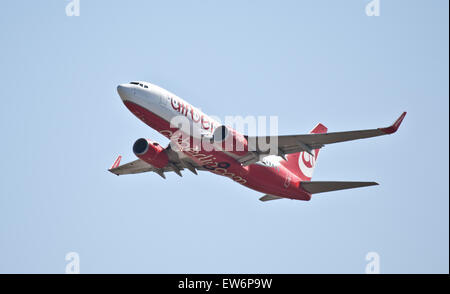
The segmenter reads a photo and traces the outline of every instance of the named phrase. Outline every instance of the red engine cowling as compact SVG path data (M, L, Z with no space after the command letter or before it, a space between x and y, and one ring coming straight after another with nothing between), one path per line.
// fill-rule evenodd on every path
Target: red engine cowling
M235 154L239 156L245 156L248 152L248 142L245 136L232 129L222 125L222 126L216 128L213 133L213 139L214 145L222 150Z
M136 156L142 160L158 168L163 168L168 164L169 160L164 148L157 143L150 140L144 138L140 138L134 143L133 147L133 151Z

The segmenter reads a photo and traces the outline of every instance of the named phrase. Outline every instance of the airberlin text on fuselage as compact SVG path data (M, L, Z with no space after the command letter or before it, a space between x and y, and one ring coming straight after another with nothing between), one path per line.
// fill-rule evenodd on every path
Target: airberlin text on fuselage
M199 123L200 121L201 127L201 128L208 131L212 133L214 131L215 125L214 127L214 122L210 120L207 116L201 113L193 107L187 103L180 102L179 100L173 97L170 98L172 108L176 111L183 115L187 117L189 113L191 118L194 123Z
M174 133L170 130L163 130L159 133L171 139L172 143L175 140L180 147L182 151L187 154L191 157L199 161L202 165L202 167L215 173L229 178L239 183L244 184L248 181L247 180L227 170L232 165L227 162L217 162L215 157L211 154L202 153L202 151L196 148L192 148L189 143L191 138L186 136L183 140L183 136L174 136Z

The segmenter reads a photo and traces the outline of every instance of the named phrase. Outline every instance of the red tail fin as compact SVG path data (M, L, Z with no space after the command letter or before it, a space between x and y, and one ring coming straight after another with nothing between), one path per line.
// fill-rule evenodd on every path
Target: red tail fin
M313 152L314 156L305 151L300 152L298 153L294 153L287 155L287 161L283 162L284 166L293 173L300 178L301 181L310 181L314 170L315 164L317 160L320 149L314 149ZM323 124L319 123L310 133L326 133L328 129Z

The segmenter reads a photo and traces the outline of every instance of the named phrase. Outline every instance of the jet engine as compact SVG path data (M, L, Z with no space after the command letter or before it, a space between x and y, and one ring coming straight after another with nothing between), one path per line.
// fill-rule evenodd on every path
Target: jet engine
M239 156L245 156L248 152L248 142L245 136L232 129L223 125L216 128L213 133L213 144L221 150L229 152L235 154Z
M136 156L142 160L158 168L163 168L168 164L169 160L168 156L163 147L157 143L150 140L144 138L140 138L134 143L133 147L133 151Z

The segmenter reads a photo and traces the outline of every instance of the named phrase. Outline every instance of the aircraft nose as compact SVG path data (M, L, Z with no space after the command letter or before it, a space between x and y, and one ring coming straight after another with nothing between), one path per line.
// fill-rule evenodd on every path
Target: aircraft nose
M131 97L131 90L129 86L125 84L122 84L117 86L117 91L120 97L123 101L127 100L127 98Z

